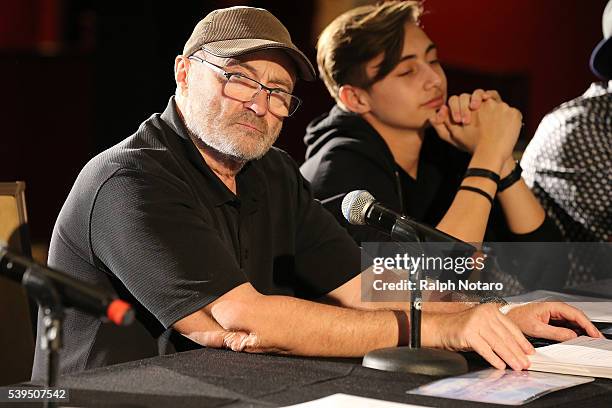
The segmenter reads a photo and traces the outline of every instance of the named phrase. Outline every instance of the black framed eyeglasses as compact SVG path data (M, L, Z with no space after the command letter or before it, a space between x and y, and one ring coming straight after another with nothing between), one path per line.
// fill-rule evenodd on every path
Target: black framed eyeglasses
M247 102L251 101L263 90L267 91L268 110L276 116L284 118L291 116L296 112L301 103L299 98L279 88L271 88L263 84L258 81L248 77L241 73L235 72L227 72L224 68L196 56L190 56L188 58L208 65L211 69L222 75L226 80L223 91L227 97L243 102Z

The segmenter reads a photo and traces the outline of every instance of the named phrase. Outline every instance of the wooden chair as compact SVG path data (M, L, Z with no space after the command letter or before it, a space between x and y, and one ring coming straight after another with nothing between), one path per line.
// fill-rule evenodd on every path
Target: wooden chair
M32 329L29 301L24 289L17 283L0 276L0 386L30 380L34 349L34 340ZM25 202L25 182L5 182L0 184L0 240L13 252L29 256L31 251L27 226L27 216Z

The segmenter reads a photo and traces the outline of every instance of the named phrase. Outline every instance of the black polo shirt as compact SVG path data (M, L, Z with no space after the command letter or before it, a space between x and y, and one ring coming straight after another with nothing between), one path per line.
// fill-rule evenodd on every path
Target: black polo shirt
M66 317L61 372L69 372L143 357L160 351L145 340L156 338L177 321L203 307L238 285L249 281L260 293L292 296L314 300L350 280L360 269L360 250L347 233L319 203L313 200L309 185L301 176L295 162L283 151L273 147L262 159L247 163L237 176L237 195L233 194L208 167L190 138L172 99L162 115L155 114L143 123L134 135L92 159L80 173L60 213L53 232L49 256L49 265L84 281L112 289L135 306L140 324L130 329L118 329L70 309ZM32 378L40 380L44 367L44 354L37 350Z

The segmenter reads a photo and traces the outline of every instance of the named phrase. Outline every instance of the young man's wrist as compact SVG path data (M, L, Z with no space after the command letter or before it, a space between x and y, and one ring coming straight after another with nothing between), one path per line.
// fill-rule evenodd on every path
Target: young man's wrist
M516 161L511 157L510 157L505 160L501 170L500 176L502 179L506 177L514 170L516 163Z
M474 167L487 169L492 171L500 175L504 163L504 159L499 153L485 145L485 146L479 145L475 150L469 165L469 167Z

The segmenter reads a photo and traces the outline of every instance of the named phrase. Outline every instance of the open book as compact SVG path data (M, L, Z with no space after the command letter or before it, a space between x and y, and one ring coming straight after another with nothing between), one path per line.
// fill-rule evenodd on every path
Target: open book
M612 340L593 338L585 336L580 337L564 342L543 347L537 348L535 354L527 356L532 363L528 370L584 376L608 378L612 379Z

